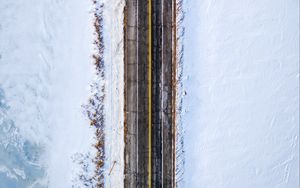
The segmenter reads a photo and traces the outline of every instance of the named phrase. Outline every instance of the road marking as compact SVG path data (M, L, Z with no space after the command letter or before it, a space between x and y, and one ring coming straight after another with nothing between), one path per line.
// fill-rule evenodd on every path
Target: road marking
M162 55L161 53L162 59L161 76L162 83L161 94L162 99L161 104L161 118L162 116L161 125L161 131L162 149L162 162L161 164L162 172L161 174L162 188L164 187L164 178L163 180L164 174L164 143L163 145L164 141L164 112L163 114L164 108L164 94L163 96L164 88L164 78L163 74L164 66L164 21L163 17L164 11L164 0L162 0L161 9L161 14L162 32L162 39L161 37L162 43Z
M149 147L148 154L148 186L149 188L153 187L151 186L152 180L151 182L152 176L152 168L151 164L152 158L152 138L151 140L152 134L152 111L151 113L152 108L151 103L152 105L152 78L151 74L152 64L152 3L151 1L153 0L148 0L148 45L149 54L148 57L148 143Z
M139 91L139 63L138 54L139 42L138 31L139 31L138 27L139 21L138 23L139 14L138 9L139 5L138 2L139 0L135 1L137 2L136 10L137 14L136 19L136 36L137 40L136 45L137 45L136 52L137 64L136 62L137 76L137 83L136 81L137 87L137 107L136 105L137 111L137 117L136 121L137 125L136 130L137 134L136 143L136 148L137 152L136 161L137 159L136 167L137 171L136 176L136 183L138 187L138 182L139 165L138 167L139 162L138 157L139 159L139 148L138 150L139 144L139 120L138 122L139 116L139 107L138 109L139 97L138 93Z
M172 68L173 75L172 78L172 89L173 93L172 98L172 122L173 136L172 145L173 143L172 161L173 165L172 169L173 171L172 176L173 181L172 182L172 187L176 188L176 179L175 181L176 175L176 165L175 167L176 159L176 79L177 75L176 70L176 65L177 61L176 57L177 53L177 35L176 31L177 27L176 22L177 20L176 15L177 1L175 0L173 2L173 46L174 50Z

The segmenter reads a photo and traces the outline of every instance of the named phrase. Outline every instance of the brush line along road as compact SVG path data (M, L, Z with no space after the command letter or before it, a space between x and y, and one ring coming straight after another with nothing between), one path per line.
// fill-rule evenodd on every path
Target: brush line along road
M125 70L125 131L125 149L124 154L125 162L124 175L125 173L124 185L131 188L142 187L175 187L175 124L174 119L175 115L174 111L175 107L175 89L174 85L176 60L174 56L174 35L174 20L175 0L126 0L126 4L124 12Z

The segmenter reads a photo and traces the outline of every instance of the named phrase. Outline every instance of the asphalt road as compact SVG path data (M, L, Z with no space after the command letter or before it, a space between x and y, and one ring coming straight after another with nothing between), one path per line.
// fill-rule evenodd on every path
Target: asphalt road
M174 48L172 24L173 17L173 1L167 0L127 0L124 12L125 16L124 22L125 58L125 139L125 168L124 170L125 178L124 182L126 187L134 188L139 187L173 187L174 173L174 138L173 133L175 128L173 119L174 99L174 65L173 50Z

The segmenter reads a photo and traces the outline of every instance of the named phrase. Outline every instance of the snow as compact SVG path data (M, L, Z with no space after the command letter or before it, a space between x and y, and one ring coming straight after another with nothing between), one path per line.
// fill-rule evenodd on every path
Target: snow
M105 150L106 160L105 164L106 168L105 175L105 187L111 187L115 188L124 186L124 113L124 55L123 26L123 13L125 2L124 0L103 0L104 6L104 37L105 55L104 55L106 79L106 93L105 106L107 107L105 111L106 122L105 133L106 138L105 139Z
M1 1L0 8L0 119L0 187L72 187L76 182L77 177L82 170L80 165L73 159L78 155L93 154L94 132L83 112L81 105L87 102L89 94L89 85L92 81L93 72L91 55L93 48L92 2L77 0L29 0L25 1L17 0L15 1Z
M184 4L186 13L185 18L184 59L183 70L184 77L183 84L187 94L184 98L183 107L183 125L185 129L184 140L185 152L184 187L190 187L237 188L242 187L271 188L275 187L290 188L299 188L299 1L291 0L283 1L277 0L213 1L205 0L201 1L193 0L186 0Z

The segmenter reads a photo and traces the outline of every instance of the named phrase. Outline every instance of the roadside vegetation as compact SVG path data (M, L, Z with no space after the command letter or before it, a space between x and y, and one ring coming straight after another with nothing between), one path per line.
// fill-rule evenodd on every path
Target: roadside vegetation
M84 106L87 116L90 121L90 126L95 127L95 138L96 142L94 146L96 150L96 155L93 161L96 167L95 172L93 177L94 185L99 188L104 188L104 172L105 150L105 137L104 130L105 126L104 109L105 89L104 78L105 74L104 55L103 32L103 9L104 5L96 0L92 0L94 8L93 12L94 20L93 24L94 28L94 37L95 35L94 44L94 52L92 56L94 66L95 70L95 78L91 86L91 95L88 101L88 104Z

